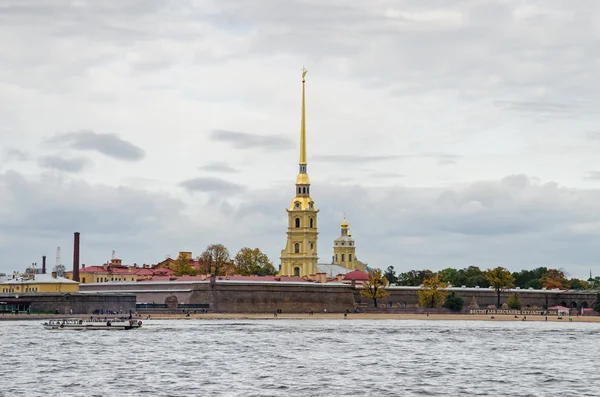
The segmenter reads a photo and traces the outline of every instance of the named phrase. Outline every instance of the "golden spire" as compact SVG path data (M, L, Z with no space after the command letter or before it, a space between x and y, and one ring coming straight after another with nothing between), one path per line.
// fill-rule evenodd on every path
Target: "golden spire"
M302 99L301 122L301 129L300 152L300 159L299 163L305 166L306 162L306 137L305 114L305 76L307 71L303 66L302 71Z

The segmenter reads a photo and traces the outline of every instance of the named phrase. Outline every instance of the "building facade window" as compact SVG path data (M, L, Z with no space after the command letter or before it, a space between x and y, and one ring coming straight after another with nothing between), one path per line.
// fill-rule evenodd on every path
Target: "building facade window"
M313 218L310 218L309 225L310 223L310 228L313 228L314 226L314 222Z
M294 276L300 276L300 269L299 267L295 267L294 270Z
M349 254L349 260L351 263L352 259L352 254Z
M345 253L344 255L342 252L341 257L342 262L346 261L345 260Z
M299 228L300 226L300 218L295 218L295 228Z
M335 254L335 262L338 263L339 263L338 256L338 254Z
M295 253L300 253L300 245L299 243L295 243L295 249L294 247Z

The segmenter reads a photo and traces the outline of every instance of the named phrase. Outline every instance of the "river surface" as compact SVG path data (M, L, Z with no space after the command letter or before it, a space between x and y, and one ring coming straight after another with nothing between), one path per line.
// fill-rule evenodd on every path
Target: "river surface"
M374 396L600 396L600 377L597 366L600 349L599 324L577 323L387 320L274 320L201 320L145 321L142 329L129 331L45 331L37 321L0 321L0 396L102 396Z

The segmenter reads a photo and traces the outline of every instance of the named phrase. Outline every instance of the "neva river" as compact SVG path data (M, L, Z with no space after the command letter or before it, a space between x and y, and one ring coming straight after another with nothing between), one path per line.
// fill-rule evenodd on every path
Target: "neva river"
M600 377L596 366L600 349L599 324L577 323L380 320L201 320L145 321L142 329L131 331L44 331L37 321L0 321L0 396L99 396L329 396L596 396L600 395Z

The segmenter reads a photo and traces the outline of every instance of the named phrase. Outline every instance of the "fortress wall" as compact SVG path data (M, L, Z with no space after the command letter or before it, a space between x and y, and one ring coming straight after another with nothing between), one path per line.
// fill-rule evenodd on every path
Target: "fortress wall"
M595 292L575 291L550 291L528 290L512 290L510 291L502 291L500 295L500 300L501 304L505 303L511 295L517 292L524 307L528 305L540 307L562 305L570 307L574 301L579 309L584 302L591 308L596 299ZM469 306L474 298L478 305L483 308L489 305L497 305L497 294L495 290L485 288L468 290L452 289L450 291L463 298L465 302L465 308ZM387 289L391 296L379 300L378 304L385 305L391 302L393 306L416 306L418 302L417 288L397 287L391 287ZM373 301L365 298L360 295L360 289L357 288L354 293L357 304L366 304L372 307Z
M354 308L355 304L373 306L372 300L361 297L359 287L353 290L350 285L340 285L309 283L293 283L247 282L239 283L217 281L213 285L209 282L158 282L81 284L80 288L84 292L100 292L129 293L137 295L137 303L166 303L166 298L175 296L177 303L196 304L208 304L211 311L222 312L236 312L261 313L273 312L278 309L288 313L314 311L343 312ZM584 301L590 308L596 300L595 292L587 291L559 291L514 290L501 292L501 303L506 302L511 294L518 292L524 307L533 306L539 307L561 305L572 307L573 301L580 309ZM386 305L391 302L393 306L414 306L418 304L417 287L389 287L390 296L379 300L379 305ZM465 300L465 308L470 305L474 297L478 305L483 308L489 305L496 305L497 299L495 290L482 289L450 289Z
M193 295L190 303L211 303L211 311L222 312L234 312L255 313L274 312L278 309L288 313L306 312L310 311L321 312L343 312L354 309L354 298L350 287L344 286L329 286L320 284L278 285L264 283L234 284L217 283L213 286L200 285Z

